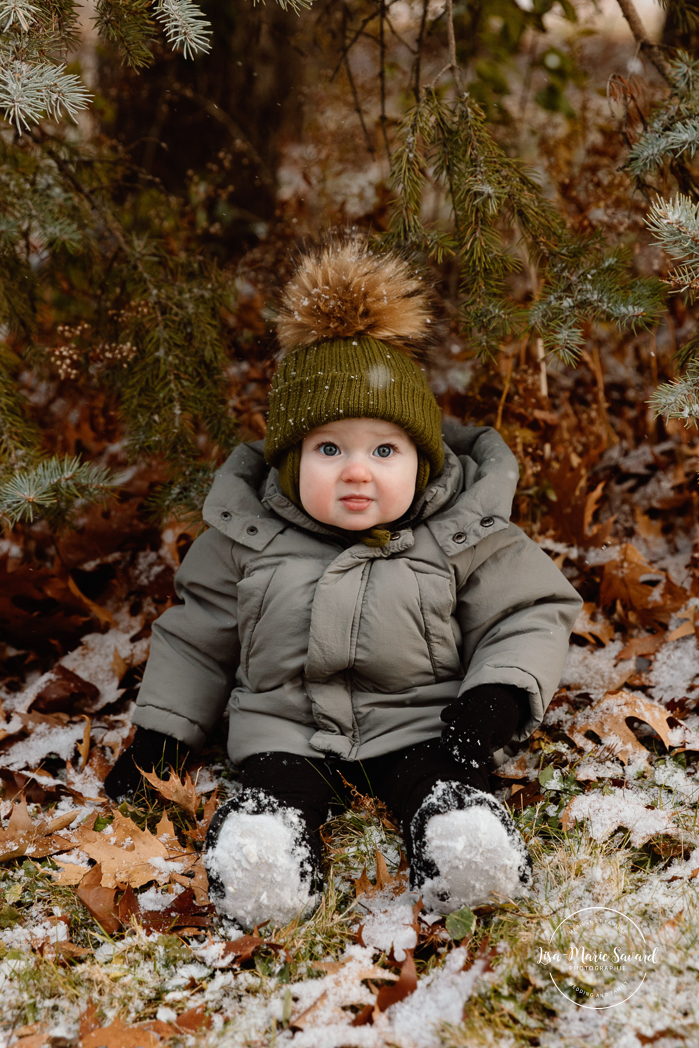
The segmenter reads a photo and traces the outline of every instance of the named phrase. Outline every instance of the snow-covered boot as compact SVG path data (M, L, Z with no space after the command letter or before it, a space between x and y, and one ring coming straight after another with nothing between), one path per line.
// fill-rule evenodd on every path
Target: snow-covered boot
M210 897L220 916L231 919L247 931L268 918L278 925L284 925L297 916L309 916L318 905L322 891L319 846L309 831L303 815L298 809L280 804L276 798L260 789L247 789L215 811L207 833L203 859L209 880Z
M532 869L529 853L511 817L502 804L489 794L454 781L436 783L411 820L410 829L412 858L411 865L411 888L420 891L426 910L446 914L467 905L473 906L490 902L491 892L510 898L520 895L531 884Z

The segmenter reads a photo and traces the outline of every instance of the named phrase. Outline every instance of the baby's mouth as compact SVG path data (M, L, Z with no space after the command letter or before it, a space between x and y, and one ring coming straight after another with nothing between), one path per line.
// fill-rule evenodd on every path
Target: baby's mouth
M349 495L344 497L340 500L347 509L354 511L360 511L366 509L370 505L373 500L367 496L361 495Z

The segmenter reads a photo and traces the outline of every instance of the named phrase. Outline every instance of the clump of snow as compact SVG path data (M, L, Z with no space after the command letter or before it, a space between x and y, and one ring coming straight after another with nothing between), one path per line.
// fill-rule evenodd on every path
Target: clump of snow
M92 633L82 638L80 646L61 659L61 664L98 688L100 693L99 698L91 707L94 712L116 701L122 692L113 665L115 649L126 663L136 664L145 658L148 650L148 642L147 638L132 645L128 634L119 629L113 628L104 634Z
M591 695L594 702L602 698L607 692L618 690L635 671L635 660L615 661L624 646L622 640L616 640L601 648L590 648L572 644L570 645L560 685L562 687L566 686L572 690L583 690Z
M654 659L652 668L648 675L650 683L649 694L657 701L666 705L673 700L678 700L690 694L690 685L699 685L699 650L693 635L664 644L659 650Z
M153 886L137 895L139 906L142 911L161 911L166 909L172 905L177 895L181 894L186 889L181 885L173 882L172 887L175 891L161 891L158 886Z
M417 943L417 935L414 925L413 908L419 897L416 892L406 892L396 897L385 891L370 897L362 895L362 905L370 910L362 925L362 940L365 946L377 949L387 954L392 950L397 961L402 962L406 955L405 951L414 949Z
M432 816L425 829L428 853L439 872L437 877L426 879L421 889L426 909L444 912L489 902L494 891L508 898L521 894L520 869L525 851L523 842L514 840L500 819L486 806L475 805L464 810L452 811Z
M574 797L567 810L572 819L589 821L589 831L592 838L597 841L602 841L620 826L629 830L631 843L635 846L639 846L655 834L672 832L675 828L671 811L648 808L641 797L629 794L627 790L612 786L610 793L593 792Z
M467 959L467 951L463 948L457 948L450 953L443 967L435 971L432 976L420 981L416 990L413 994L388 1009L390 1027L398 1039L417 1048L435 1048L444 1043L438 1030L443 1022L458 1026L462 1019L464 1006L484 972L485 960L479 959L466 971L462 971Z
M17 742L11 747L0 753L0 767L18 771L29 768L34 769L44 761L49 754L53 753L65 761L70 760L73 755L77 741L82 739L84 731L84 721L79 721L63 725L41 723L35 726L30 736Z
M0 939L7 948L24 949L34 947L43 943L55 943L66 941L69 936L68 925L63 921L50 918L33 924L17 924L11 927L0 930Z
M699 783L696 776L688 776L685 770L673 761L668 761L663 764L658 764L653 771L655 784L679 794L680 797L693 804L699 799Z
M301 816L292 809L282 809L254 814L243 811L232 811L223 822L216 845L206 852L205 863L209 875L218 878L224 890L224 897L214 898L218 912L249 928L264 920L270 919L282 925L315 907L317 900L310 890L308 878L303 876L303 867L309 863L309 849L302 835Z
M607 778L623 778L625 769L618 760L613 758L603 761L599 760L592 756L588 755L575 767L575 776L578 781L596 781Z

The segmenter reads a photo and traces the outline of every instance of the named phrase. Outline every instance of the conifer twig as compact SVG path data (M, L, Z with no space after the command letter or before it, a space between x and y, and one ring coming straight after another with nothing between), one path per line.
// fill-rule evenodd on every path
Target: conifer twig
M422 51L424 43L424 38L429 0L423 0L423 6L419 34L416 46L415 79L414 93L416 102L420 103L421 87L420 81L421 73L421 69Z
M449 56L450 62L447 68L451 69L459 93L465 94L465 89L458 65L457 59L455 35L453 15L453 0L446 0L446 8L448 40Z
M344 62L348 79L352 94L355 108L364 136L367 149L373 161L377 158L366 124L359 100L357 91L349 60L349 54L345 52L345 57Z
M379 34L380 56L380 100L381 112L380 119L383 138L387 157L390 165L391 155L387 132L386 97L385 68L386 51L385 44L385 29L384 24L386 16L386 5L385 0L380 0L379 9Z
M672 75L669 63L661 49L651 41L634 5L633 0L616 0L641 50L647 53L650 60L668 84L672 85Z

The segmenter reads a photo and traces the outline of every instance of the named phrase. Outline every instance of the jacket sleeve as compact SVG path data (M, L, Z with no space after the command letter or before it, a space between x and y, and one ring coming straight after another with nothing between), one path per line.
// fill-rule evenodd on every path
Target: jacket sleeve
M457 588L457 615L462 632L465 675L459 694L483 684L507 684L523 689L529 694L531 716L512 741L525 739L540 723L562 676L571 631L582 603L581 598L548 556L516 526L511 524L508 528L478 543L467 576Z
M212 527L193 543L175 577L175 591L183 603L170 608L154 623L150 653L133 717L133 724L176 737L189 747L198 748L223 712L232 690L240 653L237 623L237 585L239 578L232 556L233 542Z

